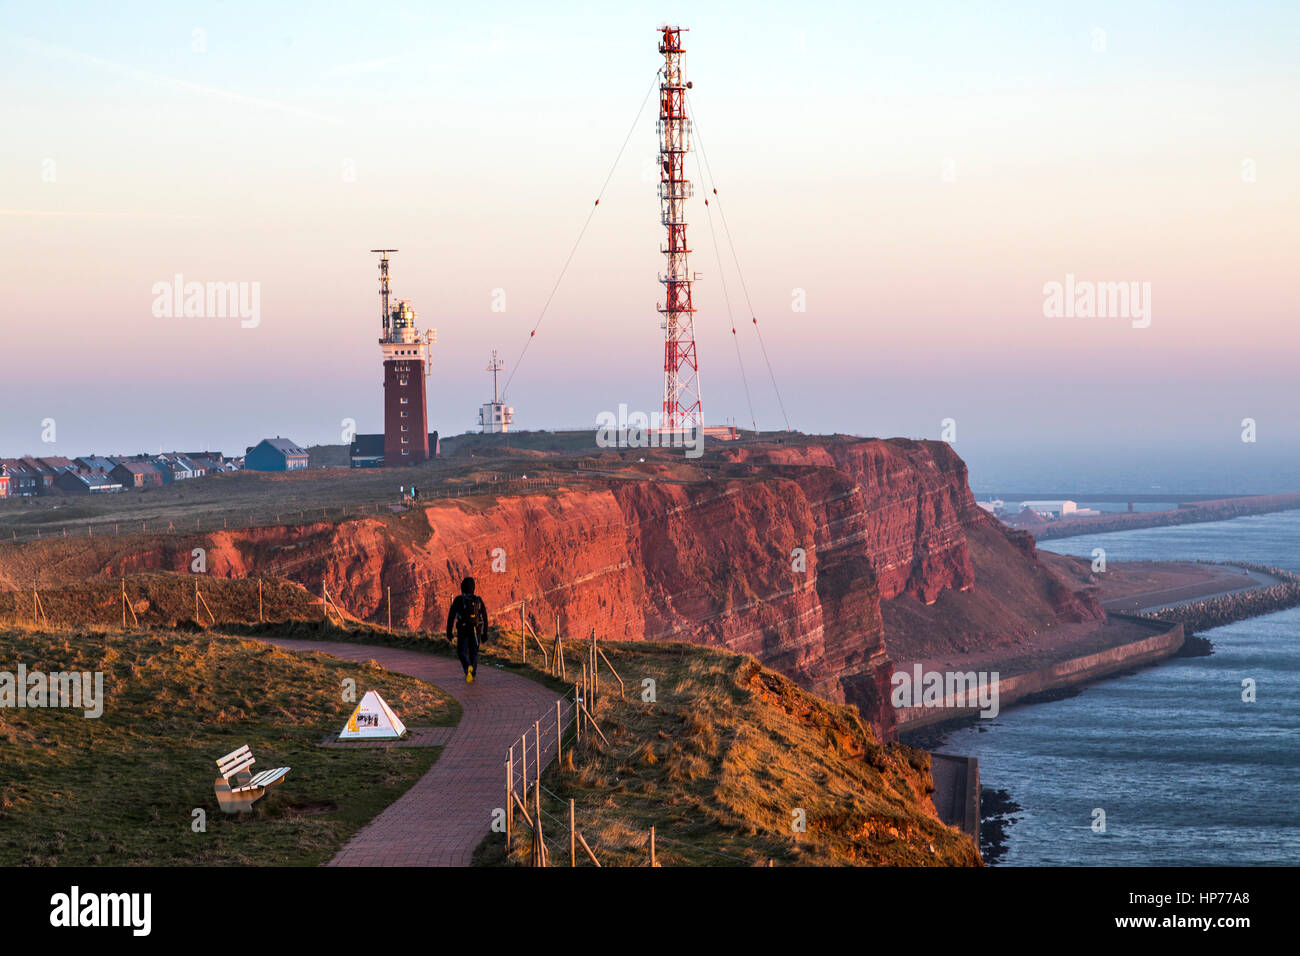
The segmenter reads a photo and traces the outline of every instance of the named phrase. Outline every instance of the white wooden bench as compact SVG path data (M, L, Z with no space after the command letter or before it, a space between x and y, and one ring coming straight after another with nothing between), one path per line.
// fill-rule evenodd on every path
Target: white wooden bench
M292 768L282 767L253 774L248 769L256 762L249 747L245 746L216 760L219 775L214 781L214 787L220 807L225 813L247 812L252 810L252 805L265 794L268 789L283 780Z

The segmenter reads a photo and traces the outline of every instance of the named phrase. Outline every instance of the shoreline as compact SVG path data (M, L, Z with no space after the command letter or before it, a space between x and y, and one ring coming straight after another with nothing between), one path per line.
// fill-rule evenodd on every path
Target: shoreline
M1300 493L1245 496L1194 503L1170 510L1146 512L1122 512L1089 517L1048 521L1038 524L1021 523L1014 520L1004 522L1008 527L1031 532L1037 540L1049 540L1095 534L1230 520L1234 518L1300 509Z
M998 682L998 709L1053 701L1075 696L1091 683L1127 674L1177 656L1196 656L1214 653L1211 642L1195 633L1300 606L1300 576L1281 568L1246 562L1141 562L1145 570L1155 571L1161 587L1112 598L1104 603L1108 621L1115 617L1167 629L1145 640L1118 645L1109 652L1078 655ZM978 708L939 707L906 709L930 711L934 716L920 713L907 720L899 709L898 741L931 752L932 760L965 761L975 787L960 786L940 772L934 775L936 809L944 806L951 824L968 829L973 818L982 855L987 865L997 865L1007 850L1006 830L1017 820L1013 813L1022 810L1006 791L992 790L986 807L976 758L943 753L953 732L981 721ZM1131 601L1139 602L1138 614L1123 614L1110 608ZM1188 582L1188 571L1207 571ZM1193 597L1177 596L1188 589L1198 592ZM1232 574L1226 569L1240 569L1244 574Z
M1039 666L1004 675L999 671L995 687L998 705L998 712L1044 694L1053 694L1079 687L1114 675L1151 665L1178 654L1184 645L1186 632L1183 623L1107 612L1107 624L1128 624L1134 626L1125 630L1131 639L1091 648L1087 653L1070 655ZM896 709L896 730L900 740L922 729L936 730L945 725L979 718L979 707L959 706L956 697L946 697L942 705L902 707ZM981 667L959 668L962 672L985 670ZM922 665L923 670L936 670L932 663ZM1008 662L1011 667L1017 666L1014 658Z
M1028 666L1024 653L990 650L955 661L910 661L896 665L896 670L909 670L918 664L926 671L945 670L999 672L997 687L999 710L1065 693L1103 679L1153 665L1174 656L1212 654L1212 644L1199 632L1300 606L1300 575L1275 567L1243 562L1144 562L1154 567L1192 569L1202 566L1208 575L1195 583L1141 592L1105 601L1107 626L1127 623L1145 629L1146 633L1131 632L1128 639L1106 642L1095 632L1058 649L1068 652ZM900 739L979 718L979 707L957 707L945 701L943 705L898 708L896 729ZM1189 588L1197 591L1196 595L1167 600L1172 596ZM1137 602L1135 611L1120 611L1116 607ZM1225 575L1227 568L1240 569L1244 574Z

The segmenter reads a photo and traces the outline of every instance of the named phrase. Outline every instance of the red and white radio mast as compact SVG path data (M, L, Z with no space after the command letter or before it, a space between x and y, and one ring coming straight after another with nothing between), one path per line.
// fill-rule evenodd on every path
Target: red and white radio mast
M687 30L677 26L663 26L659 51L664 54L665 62L661 84L659 122L661 219L667 230L667 246L661 250L665 254L667 271L659 278L665 288L665 300L658 310L664 315L665 345L663 412L661 426L665 432L703 426L698 379L698 363L693 326L692 275L689 270L684 211L686 199L693 195L693 187L685 175L685 158L690 149L691 124L686 110L686 90L692 86L685 78L685 56L680 36Z

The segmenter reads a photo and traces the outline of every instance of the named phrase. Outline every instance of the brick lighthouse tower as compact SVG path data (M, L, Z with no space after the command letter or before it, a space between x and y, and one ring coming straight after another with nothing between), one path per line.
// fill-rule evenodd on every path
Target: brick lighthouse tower
M390 307L388 253L399 251L394 249L370 250L380 254L381 313L382 327L379 342L383 357L384 377L384 465L390 467L422 463L430 458L426 388L425 381L430 372L430 349L436 338L436 330L428 330L422 338L416 327L416 315L408 300L399 300Z

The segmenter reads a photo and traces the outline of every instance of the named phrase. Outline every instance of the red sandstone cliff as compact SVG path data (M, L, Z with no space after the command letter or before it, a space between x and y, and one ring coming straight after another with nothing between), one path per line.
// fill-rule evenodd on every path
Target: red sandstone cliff
M382 622L386 589L392 590L394 622L438 632L462 576L474 575L496 623L516 627L522 608L539 634L553 633L556 614L566 634L704 643L750 654L831 700L855 704L882 735L891 733L894 718L888 703L890 660L939 627L979 641L1028 630L1059 616L1081 620L1101 614L1037 562L1032 543L1004 530L974 504L963 463L945 443L836 438L728 449L702 480L680 480L670 466L652 463L650 476L548 493L439 501L404 516L212 533L191 539L155 538L145 548L123 553L107 542L64 555L45 569L65 575L188 569L191 547L207 546L207 573L221 577L279 574L319 594L322 581L342 607L359 617ZM1001 608L1001 596L1018 603Z

